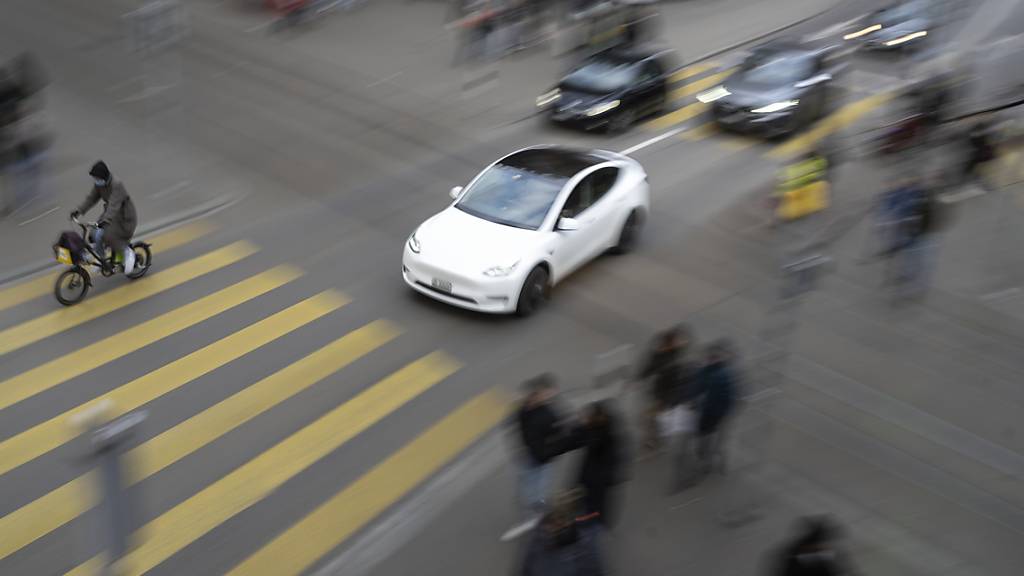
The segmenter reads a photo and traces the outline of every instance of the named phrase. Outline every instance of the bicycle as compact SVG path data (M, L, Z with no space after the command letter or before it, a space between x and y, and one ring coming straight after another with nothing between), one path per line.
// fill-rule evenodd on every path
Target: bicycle
M92 277L89 271L90 267L97 270L105 277L109 277L124 270L123 263L117 262L115 256L107 247L101 256L97 247L87 239L93 235L89 233L99 227L96 222L82 223L76 218L71 218L72 222L82 230L73 243L58 242L54 247L55 259L60 263L71 267L61 273L56 280L54 291L57 301L64 306L72 306L82 301L92 285ZM140 279L147 273L152 264L151 245L141 240L129 245L135 255L135 265L133 271L125 275L131 280Z

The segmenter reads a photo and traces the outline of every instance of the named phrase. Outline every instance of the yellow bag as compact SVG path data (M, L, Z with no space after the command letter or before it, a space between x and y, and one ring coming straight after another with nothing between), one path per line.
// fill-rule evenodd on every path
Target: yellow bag
M776 216L785 220L795 220L821 211L829 207L830 197L830 190L828 182L824 180L818 180L797 188L786 190L779 195Z

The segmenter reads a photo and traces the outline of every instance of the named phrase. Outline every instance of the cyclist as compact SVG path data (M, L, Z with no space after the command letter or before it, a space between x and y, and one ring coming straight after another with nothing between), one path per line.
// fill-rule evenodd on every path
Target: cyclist
M97 161L92 167L89 173L94 179L94 186L85 200L71 215L73 219L87 212L102 199L104 203L103 212L97 221L98 227L94 229L92 241L101 256L105 255L104 241L112 250L110 266L122 255L124 274L131 274L134 268L135 256L130 246L131 240L137 226L137 216L135 206L121 182L114 180L106 164L102 161Z

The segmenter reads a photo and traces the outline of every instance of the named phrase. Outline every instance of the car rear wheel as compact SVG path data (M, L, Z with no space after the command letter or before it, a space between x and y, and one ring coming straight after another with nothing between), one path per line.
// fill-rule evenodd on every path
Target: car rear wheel
M519 296L516 313L523 318L532 315L537 309L541 307L548 296L549 290L549 277L547 271L543 268L538 266L532 270L525 280Z
M642 218L637 210L633 210L629 215L621 228L618 241L616 245L613 249L613 253L618 254L624 254L632 251L635 247L642 228Z

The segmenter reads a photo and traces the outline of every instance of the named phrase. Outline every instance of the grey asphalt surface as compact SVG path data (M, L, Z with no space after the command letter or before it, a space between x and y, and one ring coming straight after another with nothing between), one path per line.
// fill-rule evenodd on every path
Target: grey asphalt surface
M551 305L530 321L479 316L439 305L410 293L397 272L402 243L417 223L445 205L449 187L464 183L497 155L541 141L624 150L659 134L641 128L620 137L573 134L528 118L532 97L548 85L562 63L535 52L501 64L497 93L466 99L458 92L464 73L450 68L450 38L443 30L443 6L430 2L378 2L351 14L336 14L297 36L270 37L257 28L267 17L238 3L191 2L191 35L180 52L181 84L152 98L132 102L139 63L124 55L117 20L133 3L113 1L96 7L55 0L11 3L17 17L0 23L3 53L30 45L54 65L54 123L60 133L51 184L63 204L78 194L87 164L102 155L129 184L146 219L230 194L243 200L210 218L217 230L158 259L154 273L241 239L261 247L258 255L1 357L0 376L5 379L284 262L304 270L302 279L3 410L0 433L7 438L314 294L333 287L352 299L348 306L150 403L140 440L148 439L362 324L385 317L402 328L402 336L137 486L144 519L155 517L406 363L439 349L464 363L463 369L156 567L152 574L221 574L475 394L496 385L513 396L517 382L545 369L560 375L570 403L586 399L596 355L623 345L639 345L670 321L692 322L702 339L730 335L750 359L764 350L778 249L834 224L830 217L858 211L885 180L886 169L855 158L839 169L836 203L828 218L791 231L767 232L757 198L776 166L767 146L718 135L705 139L668 138L634 153L650 173L657 210L638 253L598 261L560 286ZM620 573L669 574L685 566L710 574L749 574L796 513L833 511L847 522L859 561L867 574L1012 574L1024 561L1016 544L1024 531L1019 388L1024 325L1004 299L979 301L999 278L971 266L993 211L1022 206L987 195L964 202L944 253L933 298L918 308L894 313L878 294L874 267L854 265L869 227L857 226L833 248L841 266L800 312L802 323L787 367L749 363L751 404L737 425L737 472L727 480L662 498L660 461L640 463L627 490L623 522L608 548ZM402 502L315 566L325 574L503 574L518 550L497 538L513 521L510 454L496 434L469 451L457 469ZM0 574L59 574L94 555L97 517L87 513L0 561ZM84 472L81 442L71 442L0 477L4 516ZM683 57L713 43L707 31L749 13L734 5L667 6L667 32L681 38ZM843 84L839 105L900 84L902 63L858 56ZM846 3L786 34L810 35L855 17L875 3ZM3 225L6 245L38 244L45 255L64 210L49 230ZM55 310L46 296L0 312L4 328ZM758 504L761 520L732 531L720 526L719 514ZM859 131L885 115L876 110L836 138L858 143ZM17 251L12 266L37 260L36 250ZM784 18L784 10L765 7L764 20ZM98 281L96 296L123 282ZM765 373L785 372L769 391ZM815 4L808 1L787 9L800 14ZM394 39L379 33L393 24Z

